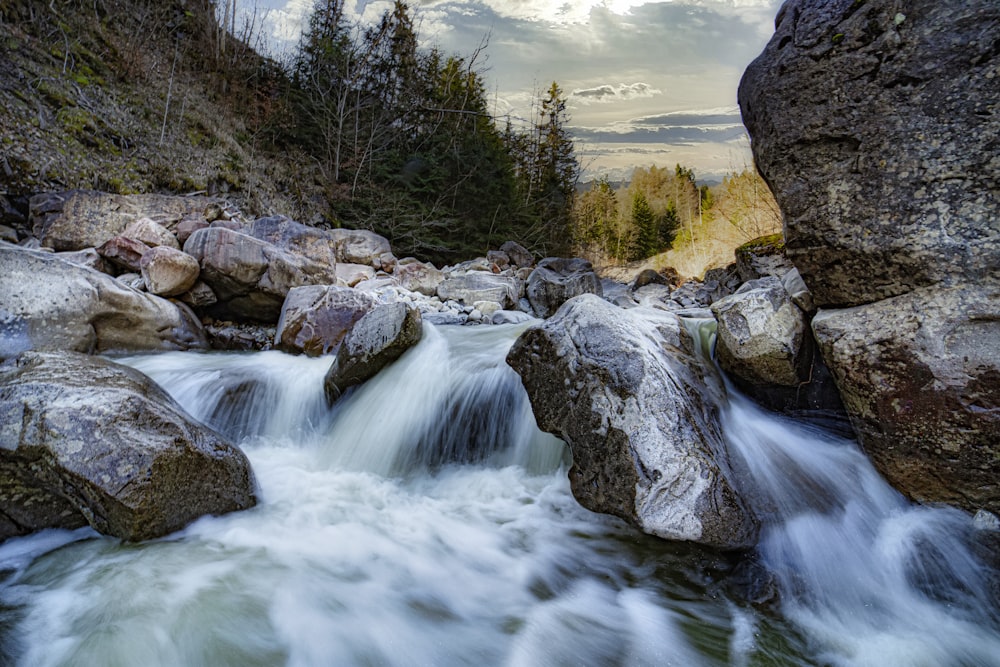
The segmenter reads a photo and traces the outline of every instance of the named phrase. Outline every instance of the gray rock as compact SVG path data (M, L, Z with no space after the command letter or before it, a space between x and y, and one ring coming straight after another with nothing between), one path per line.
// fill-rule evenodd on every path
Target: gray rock
M374 279L375 275L375 270L370 266L358 264L344 263L339 263L336 267L336 273L338 280L351 287L355 286L362 282Z
M333 267L337 264L337 241L326 231L305 225L281 215L256 219L243 232L283 249L308 258L317 263Z
M15 229L6 225L0 224L0 241L2 241L14 244L18 243L18 235Z
M331 403L337 400L344 391L369 379L397 359L408 349L419 342L422 336L422 320L419 310L398 302L379 305L364 316L354 325L337 352L336 358L326 376L324 384L327 397Z
M875 465L891 484L912 498L929 502L946 502L971 510L1000 511L1000 298L994 289L983 287L929 288L873 304L846 309L821 310L813 320L812 329L834 377L861 443Z
M285 351L316 356L337 351L347 334L357 322L376 306L376 300L368 293L347 287L331 286L305 286L291 289L283 305L274 340L276 347Z
M265 322L276 322L288 291L294 287L306 285L327 285L336 283L335 266L319 263L248 235L221 227L211 227L194 232L185 244L184 251L198 260L201 267L201 279L213 289L219 301L209 309L211 314L224 319L247 319Z
M108 275L62 261L51 255L21 249L15 246L0 246L0 264L4 269L0 274L0 358L8 358L26 350L55 351L63 350L98 353L131 351L205 349L208 345L200 323L187 307L131 289Z
M135 273L123 273L116 276L116 279L123 284L135 290L142 292L146 291L146 284L141 274Z
M797 269L793 268L781 278L783 286L795 305L799 307L802 311L808 314L814 313L816 309L814 301L811 294Z
M151 247L163 246L179 250L181 246L174 234L161 225L148 218L143 217L128 224L120 236L131 238L137 240Z
M387 253L391 254L391 248L388 240L381 236L368 230L332 229L327 232L336 244L337 257L338 261L375 266L380 260L381 256Z
M754 385L773 385L796 386L807 381L811 360L811 349L807 344L808 325L805 314L794 304L778 278L772 276L746 283L734 294L714 302L710 308L718 322L716 354L722 368Z
M735 252L735 270L741 282L746 282L772 276L781 278L795 267L788 259L785 254L783 238L781 234L775 234L755 239L738 247Z
M411 291L420 293L429 296L433 296L437 294L438 287L444 279L444 273L429 263L424 263L411 257L398 261L394 274L402 287Z
M152 248L144 254L140 262L141 273L147 292L161 296L177 296L191 289L199 278L200 270L198 261L193 257L175 248L165 245L160 245Z
M272 349L276 331L275 326L255 323L224 321L215 320L205 325L205 329L212 349L228 351L263 351Z
M213 290L207 284L200 280L197 280L190 289L178 297L181 301L187 304L193 308L204 308L215 304L218 300Z
M253 473L243 453L212 430L194 421L158 386L138 371L97 358L71 353L28 353L0 366L0 471L4 480L0 494L0 539L48 528L75 528L88 524L101 533L133 541L158 537L176 531L204 514L220 514L248 508L255 504Z
M507 241L500 246L499 250L506 254L511 264L521 268L529 268L534 266L534 255L528 250L519 244L513 241Z
M100 255L96 249L92 248L88 248L83 250L54 253L55 256L64 261L80 266L88 268L110 275L114 275L117 271L115 265Z
M901 4L895 0L787 1L778 14L775 33L762 55L749 66L738 89L742 116L752 138L754 161L771 187L784 214L786 250L820 307L840 307L868 303L934 284L996 284L1000 278L1000 115L1000 60L996 56L1000 5L994 0L914 0Z
M75 190L64 192L38 195L30 199L30 211L34 234L46 247L69 251L101 246L113 237L120 236L128 224L144 216L170 230L184 216L202 213L209 203L225 203L220 200L204 197L186 197L148 194L136 195L118 195L91 191Z
M712 387L718 390L710 372L694 354L693 342L674 314L643 308L622 310L589 293L566 302L553 317L525 332L513 346L506 361L520 374L540 428L565 440L574 453L570 477L573 494L582 505L594 511L617 515L651 535L726 548L746 547L756 542L757 522L736 493L722 437L715 419L718 410Z
M535 314L542 318L550 317L565 301L576 296L587 293L603 296L602 285L590 262L579 258L546 258L539 263L527 281L526 292Z
M510 307L517 303L523 285L516 277L493 274L485 271L471 271L464 274L452 274L438 285L437 294L442 300L450 300L460 302L469 306L478 301L491 301L500 303L505 307Z

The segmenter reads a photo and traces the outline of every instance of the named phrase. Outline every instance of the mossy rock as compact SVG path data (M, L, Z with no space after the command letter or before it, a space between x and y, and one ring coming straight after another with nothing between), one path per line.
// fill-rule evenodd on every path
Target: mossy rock
M783 235L781 232L756 238L738 247L735 252L737 256L750 254L761 255L767 255L783 253L785 248L785 243Z

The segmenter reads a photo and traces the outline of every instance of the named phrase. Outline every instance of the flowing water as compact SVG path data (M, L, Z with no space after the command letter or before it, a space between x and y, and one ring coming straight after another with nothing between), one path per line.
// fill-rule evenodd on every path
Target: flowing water
M131 545L84 530L46 532L0 545L0 664L108 666L573 665L841 665L965 667L1000 665L1000 638L995 581L969 548L970 520L959 512L911 506L881 481L852 443L767 415L734 394L722 416L734 459L745 473L747 492L766 521L759 552L741 557L646 537L615 519L590 513L573 501L566 477L568 455L562 442L538 431L518 379L502 360L522 327L427 327L423 341L385 371L328 409L321 384L330 361L272 353L236 354L175 353L125 359L163 385L189 412L240 442L257 472L260 504L247 512L203 519L164 539Z

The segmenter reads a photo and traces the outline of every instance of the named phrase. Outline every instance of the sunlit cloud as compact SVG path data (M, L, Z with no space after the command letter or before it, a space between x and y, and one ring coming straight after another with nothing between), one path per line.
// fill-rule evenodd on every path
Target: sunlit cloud
M608 103L632 100L642 98L647 98L662 94L661 91L646 83L639 82L631 84L619 84L615 86L607 84L591 88L577 89L573 90L570 96L572 102L585 105L596 103Z

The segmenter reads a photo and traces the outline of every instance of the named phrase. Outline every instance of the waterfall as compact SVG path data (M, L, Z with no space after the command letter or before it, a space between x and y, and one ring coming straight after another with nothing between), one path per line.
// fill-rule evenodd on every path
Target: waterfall
M741 665L1000 666L996 581L970 548L971 522L958 511L911 505L881 481L854 443L764 412L730 391L721 417L734 463L744 473L746 492L764 521L762 542L753 554L728 554L644 536L620 521L583 510L569 494L566 446L538 430L517 377L503 359L523 325L492 327L426 327L423 341L370 381L349 391L331 408L323 396L323 379L332 359L295 357L281 353L168 353L121 360L149 374L193 415L237 441L250 458L258 480L260 504L250 511L201 519L177 534L140 544L124 544L88 530L48 531L0 544L0 664L31 665L258 666L371 665L678 665L686 667ZM752 604L738 582L746 571L776 590L772 603Z

